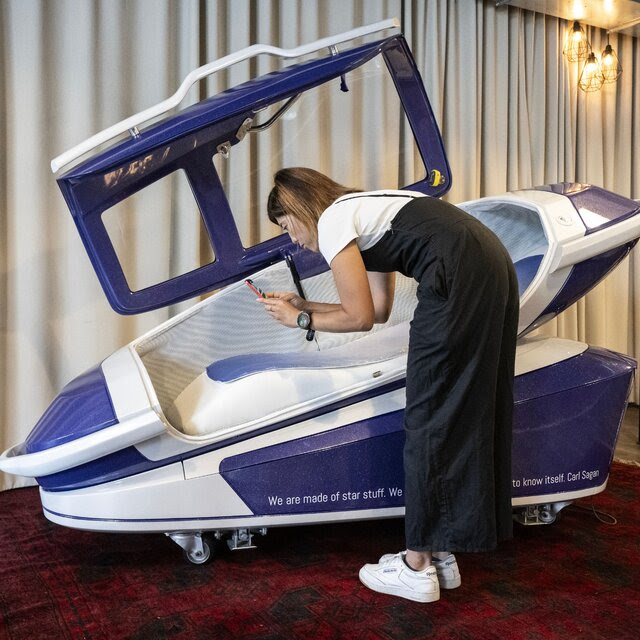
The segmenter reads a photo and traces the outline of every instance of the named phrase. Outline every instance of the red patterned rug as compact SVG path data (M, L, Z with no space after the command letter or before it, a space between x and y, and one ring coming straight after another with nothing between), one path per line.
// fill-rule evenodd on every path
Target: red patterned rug
M640 467L614 463L606 492L579 504L611 514L618 520L614 526L599 521L591 510L567 507L553 526L516 527L515 538L492 554L458 554L464 583L460 589L443 593L440 602L425 605L370 592L357 580L358 567L385 552L401 550L403 539L402 520L395 520L269 530L267 537L257 537L259 549L233 552L219 542L212 562L203 566L188 565L176 545L162 535L103 534L75 531L51 524L41 514L37 489L20 489L0 494L0 640L75 639L93 640L226 639L370 639L403 640L425 638L477 640L493 638L520 640L563 639L623 639L640 637Z

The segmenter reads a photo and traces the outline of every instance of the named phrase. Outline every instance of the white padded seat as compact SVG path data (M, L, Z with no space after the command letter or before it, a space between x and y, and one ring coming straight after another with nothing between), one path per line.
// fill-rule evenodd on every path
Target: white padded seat
M188 435L201 436L213 434L224 435L278 421L306 412L404 375L408 348L409 322L405 321L332 348L313 352L243 354L214 362L177 397L166 413L173 426Z

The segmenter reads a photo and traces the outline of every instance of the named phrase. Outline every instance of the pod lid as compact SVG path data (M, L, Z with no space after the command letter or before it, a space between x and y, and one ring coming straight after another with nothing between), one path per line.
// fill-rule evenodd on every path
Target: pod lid
M400 34L381 40L289 66L255 78L194 104L140 131L133 130L130 137L93 156L60 176L58 182L95 270L112 307L122 314L134 314L173 304L236 281L283 258L294 247L286 234L253 244L243 236L234 215L236 193L227 185L228 157L251 184L266 183L278 167L304 164L297 159L309 154L310 136L298 127L308 121L327 130L317 134L331 137L332 154L357 163L367 147L358 152L358 141L383 134L384 142L367 162L381 169L400 153L404 156L393 160L400 186L441 197L451 186L451 174L444 148L421 78L407 44ZM130 215L129 206L144 190L153 189L179 175L187 187L182 191L195 201L193 208L199 214L206 251L205 264L175 272L168 269L157 281L134 283L127 260L121 258L109 222L112 210L121 210L125 219ZM381 113L382 129L366 131L362 122L342 120L329 122L311 115L319 99L365 106L381 102L376 92L388 91L381 99L388 101L389 89L380 89L379 77L384 75L402 118ZM298 265L303 277L328 268L320 256L303 256ZM161 221L150 211L145 211L143 229L135 231L152 239ZM263 133L278 123L293 130L290 138L276 144L277 135ZM415 175L406 166L416 164L422 161L421 179L404 185L403 177ZM253 137L269 149L246 151ZM177 207L170 224L179 228L182 214ZM165 259L159 251L156 256L163 263L179 262L172 253ZM126 225L116 222L122 241L127 241ZM145 252L157 251L150 244L142 243ZM341 175L331 175L340 182Z

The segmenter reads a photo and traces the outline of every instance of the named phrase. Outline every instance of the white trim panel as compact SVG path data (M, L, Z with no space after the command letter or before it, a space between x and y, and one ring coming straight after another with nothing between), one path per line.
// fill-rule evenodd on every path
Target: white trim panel
M560 247L551 266L551 273L586 260L594 256L608 251L631 241L640 236L640 215L636 214L632 217L600 230L596 230L585 236L566 243Z
M138 365L139 358L130 344L115 352L103 361L101 366L116 417L121 421L129 416L152 408L152 398L150 398Z
M41 488L40 493L43 507L49 511L77 518L85 518L91 521L124 520L144 520L152 527L155 520L239 517L252 515L251 511L220 474L216 474L201 478L185 479L181 462L112 482L71 491L49 492Z
M515 376L523 375L532 371L539 370L582 354L589 348L588 344L571 340L552 337L537 336L521 338L516 345Z
M155 412L150 410L129 418L125 423L119 423L69 442L45 450L32 453L23 453L24 443L10 448L0 456L0 469L10 474L32 477L45 476L78 466L153 437L165 431L165 427Z

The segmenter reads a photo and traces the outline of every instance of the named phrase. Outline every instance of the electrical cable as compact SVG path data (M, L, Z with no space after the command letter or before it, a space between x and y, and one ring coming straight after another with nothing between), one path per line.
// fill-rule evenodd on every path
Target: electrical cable
M571 507L585 511L591 511L598 520L604 524L611 525L617 525L617 519L613 516L605 512L597 510L593 504L589 506L584 506L576 504L572 504Z

